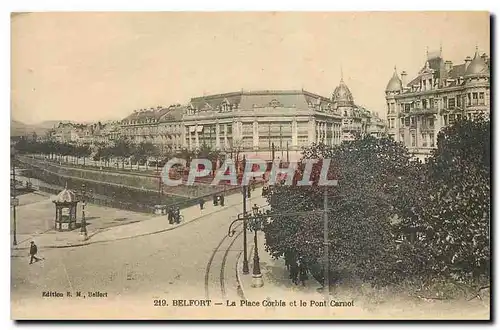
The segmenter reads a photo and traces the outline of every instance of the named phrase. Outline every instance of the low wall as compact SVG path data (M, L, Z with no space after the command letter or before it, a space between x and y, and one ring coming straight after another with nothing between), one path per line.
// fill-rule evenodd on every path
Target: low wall
M153 213L155 205L178 206L180 209L198 204L200 198L211 200L213 195L221 193L230 194L240 192L239 187L212 186L203 184L197 184L193 186L182 185L174 187L165 187L162 193L158 189L158 181L154 182L157 178L145 176L135 176L131 174L100 173L94 170L72 168L57 165L28 157L20 156L18 161L28 170L29 176L47 184L41 184L39 189L55 195L66 186L70 189L79 192L83 183L85 183L87 192L92 190L92 196L89 202L105 206L140 212Z

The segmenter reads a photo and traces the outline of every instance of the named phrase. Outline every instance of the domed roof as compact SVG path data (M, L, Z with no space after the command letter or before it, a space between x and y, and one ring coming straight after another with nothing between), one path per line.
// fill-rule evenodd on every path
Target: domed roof
M332 101L341 104L353 104L354 102L352 94L346 84L344 82L342 77L339 84L336 88L333 93L332 97Z
M393 92L400 91L402 88L402 82L397 73L396 69L395 67L394 73L392 77L389 81L386 88L386 92Z
M53 198L53 202L58 203L70 203L75 202L77 201L76 194L72 191L65 188L65 189L61 191L58 195Z
M489 73L489 70L487 65L485 61L478 54L477 48L476 51L475 55L473 59L467 68L464 76L468 76L480 74L485 74Z

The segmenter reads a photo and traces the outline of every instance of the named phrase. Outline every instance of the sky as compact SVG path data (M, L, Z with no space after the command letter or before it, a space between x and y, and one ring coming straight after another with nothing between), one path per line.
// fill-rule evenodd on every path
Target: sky
M442 50L443 57L457 65L463 63L466 56L473 56L477 45L479 52L490 54L490 18L487 12L308 12L277 12L203 13L199 12L87 13L72 12L68 13L31 13L12 16L11 21L11 118L30 124L51 120L68 120L80 122L122 119L137 109L189 102L191 97L244 90L301 89L329 97L340 80L341 72L357 103L385 117L385 88L396 67L398 71L407 70L410 80L425 65L427 51Z

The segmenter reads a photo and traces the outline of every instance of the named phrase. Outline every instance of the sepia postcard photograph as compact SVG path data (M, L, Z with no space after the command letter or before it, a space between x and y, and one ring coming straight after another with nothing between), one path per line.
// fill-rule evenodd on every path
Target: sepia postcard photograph
M10 17L10 316L16 320L490 320L491 252L491 83L492 77L491 14L485 11L219 12L48 12L11 12Z

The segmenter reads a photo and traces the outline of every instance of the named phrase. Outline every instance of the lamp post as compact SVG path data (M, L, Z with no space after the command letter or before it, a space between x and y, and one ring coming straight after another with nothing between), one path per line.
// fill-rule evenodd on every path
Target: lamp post
M86 201L87 197L91 197L88 195L87 195L85 182L83 183L81 187L81 191L82 209L82 217L81 234L84 235L84 240L86 240L88 239L88 235L86 225L85 211ZM91 194L92 190L89 190L90 194Z
M247 213L245 208L244 212L239 214L237 218L229 225L227 237L231 237L235 234L235 230L231 228L236 222L243 221L244 229L243 228L244 238L244 250L243 273L248 274L249 272L247 254L246 234L247 222L248 220L252 220L252 224L261 223L254 220L257 218L261 218L263 213L258 212L256 216ZM255 248L257 258L254 257L254 267L253 274L260 274L260 270L258 254L258 250ZM257 243L257 238L255 233L254 240ZM256 263L257 261L257 268L255 267ZM257 210L259 209L257 206ZM246 201L245 204L246 208ZM242 191L245 192L245 190Z
M243 265L243 274L248 274L249 272L248 260L247 241L247 222L246 218L243 218L243 245L244 253L243 251L244 256ZM243 202L243 215L245 216L247 211L246 210L247 188L247 186L243 184L242 188ZM244 155L243 160L243 172L246 165L246 159ZM244 179L242 176L242 180Z
M253 209L253 214L254 218L253 222L254 238L254 253L253 262L252 283L252 287L257 288L261 287L264 285L260 268L260 261L258 253L258 247L257 232L260 228L262 224L262 220L263 214L260 212L258 207L254 206Z
M287 140L286 149L287 163L289 163L289 143Z
M16 191L16 186L15 165L15 154L12 154L12 168L13 186L11 202L11 204L13 208L13 245L16 246L17 244L17 235L16 230L17 232L16 215L16 207L18 204L18 200L16 196L17 192Z
M324 274L324 295L326 303L327 309L330 303L329 286L329 245L328 236L329 238L328 232L329 228L328 221L328 193L327 188L325 185L324 194L324 210L323 214L324 220Z

